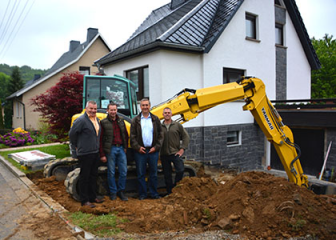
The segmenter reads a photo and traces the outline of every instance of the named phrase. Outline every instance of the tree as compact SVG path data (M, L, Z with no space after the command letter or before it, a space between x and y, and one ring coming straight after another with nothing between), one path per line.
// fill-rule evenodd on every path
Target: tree
M8 87L7 87L9 83L10 79L11 78L7 75L1 72L0 73L0 99L3 103L5 100L5 98L9 96L8 89Z
M23 88L24 86L24 84L22 80L20 71L18 67L16 66L15 66L12 72L11 76L11 80L9 81L8 88L9 94L11 94Z
M3 112L2 114L2 102L0 99L0 129L4 129Z
M70 130L71 118L73 115L82 111L82 102L83 80L83 75L78 72L67 72L69 73L64 73L60 80L55 86L50 88L44 93L39 95L32 99L32 105L36 107L34 110L36 112L40 112L46 122L50 125L50 129L51 133L55 134L62 139L66 137L69 130Z
M321 68L318 70L313 70L311 79L312 79L311 87L312 99L325 98L336 98L336 40L332 38L334 37L327 34L322 38L324 39L317 40L314 38L311 40L321 64Z

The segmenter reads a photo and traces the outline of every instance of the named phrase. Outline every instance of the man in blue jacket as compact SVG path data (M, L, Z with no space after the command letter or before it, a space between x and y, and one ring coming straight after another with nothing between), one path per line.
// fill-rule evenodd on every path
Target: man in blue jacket
M75 120L69 132L69 136L72 147L75 147L77 157L79 161L80 171L79 181L80 195L82 206L88 206L92 208L95 207L94 203L100 203L104 201L97 198L96 189L97 180L98 174L98 168L100 160L99 149L101 129L100 127L99 120L96 116L97 108L97 103L93 101L88 101L86 105L85 112L82 116Z

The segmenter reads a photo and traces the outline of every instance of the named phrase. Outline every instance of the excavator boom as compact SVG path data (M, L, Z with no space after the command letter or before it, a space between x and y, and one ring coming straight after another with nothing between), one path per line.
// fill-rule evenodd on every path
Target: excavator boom
M268 140L275 148L290 181L300 186L304 186L308 187L308 178L303 172L299 159L299 155L300 151L298 147L294 142L292 131L285 125L284 125L280 116L266 95L265 86L260 79L252 77L246 77L236 82L195 90L185 89L180 92L170 99L163 103L153 107L151 110L152 113L162 118L163 109L169 107L172 111L173 116L180 115L179 122L184 123L198 116L199 113L224 103L239 100L245 100L246 104L243 106L243 110L249 110Z

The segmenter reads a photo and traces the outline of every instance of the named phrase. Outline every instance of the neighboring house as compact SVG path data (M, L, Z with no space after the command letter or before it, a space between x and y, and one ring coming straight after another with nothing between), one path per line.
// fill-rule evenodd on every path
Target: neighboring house
M41 77L37 76L26 84L25 87L14 93L5 99L13 99L13 128L21 127L27 129L36 130L38 129L41 116L38 112L33 112L34 108L31 104L31 99L38 95L43 93L58 82L62 76L62 73L69 72L78 71L84 74L94 74L99 71L96 67L92 67L94 61L109 53L111 50L101 35L96 28L88 28L87 33L87 38L85 42L81 44L79 41L70 41L69 51L64 53L57 61L47 72L45 75Z
M320 63L314 50L294 0L247 0L172 0L171 2L153 11L128 40L121 46L95 62L97 66L104 69L106 75L120 74L132 80L138 85L138 98L149 97L153 106L170 98L184 88L198 89L235 81L241 76L256 76L264 81L268 97L273 100L280 99L310 99L311 69L320 69ZM184 124L191 137L190 145L186 153L187 157L206 163L244 170L263 168L271 164L271 154L270 145L248 111L242 111L243 101L237 101L219 106L202 113L195 119Z

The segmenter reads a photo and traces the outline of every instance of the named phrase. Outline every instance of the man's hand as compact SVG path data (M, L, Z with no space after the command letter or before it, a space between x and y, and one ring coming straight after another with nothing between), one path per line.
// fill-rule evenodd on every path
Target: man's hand
M100 158L101 162L105 163L106 161L107 163L107 159L105 155L104 157L102 157Z
M154 153L155 151L155 147L152 147L149 152L150 153Z
M181 157L184 153L184 149L181 149L174 155L177 156Z
M139 152L139 153L144 154L146 153L146 148L142 147L140 147Z

